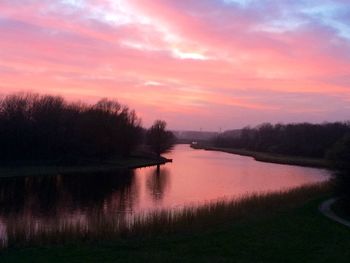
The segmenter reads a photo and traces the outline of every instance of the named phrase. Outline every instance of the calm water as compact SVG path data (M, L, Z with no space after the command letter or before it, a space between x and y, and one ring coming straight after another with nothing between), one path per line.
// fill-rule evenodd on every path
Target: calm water
M8 223L39 225L61 224L90 221L96 213L108 217L123 214L134 214L139 212L162 208L176 208L188 205L194 205L219 199L237 197L249 193L274 191L316 182L327 180L331 174L326 170L265 163L255 161L251 158L225 153L191 149L188 145L179 145L167 156L174 161L158 168L152 167L110 174L74 175L63 175L39 177L29 177L7 178L0 179L0 239L6 237Z

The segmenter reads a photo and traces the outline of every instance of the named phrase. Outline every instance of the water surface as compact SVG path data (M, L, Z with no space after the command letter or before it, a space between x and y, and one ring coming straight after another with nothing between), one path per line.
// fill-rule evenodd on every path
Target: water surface
M65 175L6 178L0 178L0 239L6 239L7 232L10 224L18 226L24 225L32 230L40 226L56 226L75 223L92 225L97 216L111 218L122 215L130 215L161 208L180 208L187 205L196 205L209 201L225 198L233 198L252 193L276 191L306 184L320 182L328 179L331 173L327 170L258 162L252 158L220 152L197 150L192 149L187 145L177 145L173 151L166 155L174 161L160 167L150 167L127 171L86 175Z
M139 190L139 196L138 201L135 205L134 210L154 208L155 207L172 207L187 204L193 204L224 198L228 198L240 196L248 193L265 192L281 190L306 184L320 182L328 179L330 175L329 170L296 166L259 162L250 157L237 155L215 151L209 151L192 149L187 145L177 145L174 151L166 156L173 159L173 163L169 163L161 167L159 173L155 167L137 170L135 174L135 180Z

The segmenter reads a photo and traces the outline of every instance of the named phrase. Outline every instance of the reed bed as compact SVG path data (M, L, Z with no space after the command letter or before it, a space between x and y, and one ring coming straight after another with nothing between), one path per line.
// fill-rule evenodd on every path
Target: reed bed
M196 230L204 230L219 224L234 223L244 222L248 220L257 220L292 209L310 200L321 196L329 192L331 188L330 182L307 185L301 187L269 193L252 194L229 200L220 200L203 204L199 206L194 205L176 209L166 209L134 214L128 213L124 213L113 215L107 215L98 213L88 217L78 217L73 220L68 218L64 221L55 220L43 223L32 220L12 220L8 218L5 223L6 227L6 234L0 243L4 247L19 247L36 246L71 243L82 242L91 242L104 241L123 238L153 236L171 233L184 233Z

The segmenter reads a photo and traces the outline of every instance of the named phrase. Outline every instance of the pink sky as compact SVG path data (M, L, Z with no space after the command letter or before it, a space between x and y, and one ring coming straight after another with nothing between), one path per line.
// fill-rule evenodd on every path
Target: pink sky
M114 98L136 110L146 128L156 119L165 119L171 129L212 130L237 128L266 122L303 122L343 121L350 119L350 2L345 0L274 1L269 0L124 0L0 0L0 94L22 91L29 91L62 95L71 100L94 102L103 97Z

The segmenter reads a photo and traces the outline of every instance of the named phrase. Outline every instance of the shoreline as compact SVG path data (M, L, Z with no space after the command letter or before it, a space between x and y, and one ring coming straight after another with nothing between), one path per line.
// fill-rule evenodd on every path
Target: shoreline
M132 158L116 160L116 161L103 162L99 164L87 165L74 165L70 166L60 165L49 165L45 164L41 165L40 164L32 165L4 166L0 166L0 178L20 177L27 176L37 176L54 175L61 174L80 173L78 174L101 172L111 172L120 170L131 169L135 169L148 167L152 166L163 165L169 162L172 162L172 160L163 157L159 159L153 159L137 157L132 157Z
M190 145L191 148L195 149L199 149L211 151L218 151L233 154L244 156L252 157L257 161L271 163L286 165L292 165L299 166L316 168L331 169L331 166L327 160L323 159L310 158L302 157L297 157L284 155L259 152L251 151L243 149L239 149L227 148L207 146L195 145Z

